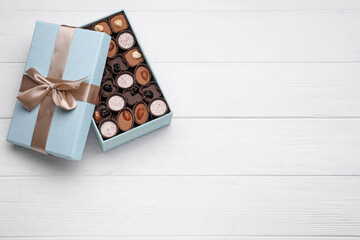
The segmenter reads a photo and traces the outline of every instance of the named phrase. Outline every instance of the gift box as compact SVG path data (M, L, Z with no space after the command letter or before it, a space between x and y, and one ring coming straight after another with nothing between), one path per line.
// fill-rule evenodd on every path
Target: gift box
M82 27L91 30L105 33L111 36L111 40L108 55L107 62L103 72L103 77L99 95L99 101L96 106L92 123L93 128L103 150L106 151L171 123L173 113L154 73L151 68L132 26L124 11L120 11L108 16L104 17Z
M32 41L13 115L7 139L9 142L47 154L74 160L80 160L83 152L97 98L111 38L104 33L37 21Z

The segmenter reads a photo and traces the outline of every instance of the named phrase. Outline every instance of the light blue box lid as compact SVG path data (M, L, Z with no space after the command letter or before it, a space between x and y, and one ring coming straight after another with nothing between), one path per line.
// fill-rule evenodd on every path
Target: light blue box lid
M46 152L52 155L73 160L80 160L82 156L90 125L94 109L94 105L86 102L77 101L77 106L74 110L68 111L56 107L52 120L46 146ZM77 80L89 75L86 82L99 86L101 82L110 42L111 37L108 34L77 28L74 32L68 57L63 77L64 80ZM37 21L26 65L24 71L32 67L39 71L43 76L47 76L50 63L60 25ZM31 148L31 141L39 109L39 105L31 111L27 111L17 100L8 134L7 141L27 148Z

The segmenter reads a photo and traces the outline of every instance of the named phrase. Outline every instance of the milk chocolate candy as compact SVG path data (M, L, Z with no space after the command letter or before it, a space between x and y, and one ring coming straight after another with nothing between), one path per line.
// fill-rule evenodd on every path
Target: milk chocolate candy
M109 47L108 56L107 54L108 58L111 58L115 56L117 52L117 48L116 44L114 40L111 40Z
M149 112L148 113L148 108L144 102L140 102L135 106L134 111L135 122L140 125L144 123L148 120Z
M133 67L144 61L144 58L143 58L141 53L139 49L137 48L135 48L130 50L125 53L125 58L129 66Z
M109 35L113 34L112 33L112 32L108 24L104 21L97 23L93 25L93 29L96 31L103 32Z
M125 16L122 14L118 14L110 19L110 25L113 31L113 32L117 33L128 28L129 26Z
M144 85L148 84L150 82L151 76L150 72L148 68L145 64L140 64L142 65L138 65L135 70L135 76L136 80L139 84Z
M121 130L125 132L132 128L134 123L134 118L132 113L130 109L126 108L119 112L119 113L117 117L118 125L120 129Z

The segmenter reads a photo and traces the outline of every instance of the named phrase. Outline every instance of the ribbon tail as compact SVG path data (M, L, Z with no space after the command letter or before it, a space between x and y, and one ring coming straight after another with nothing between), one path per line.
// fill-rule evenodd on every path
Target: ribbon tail
M30 111L40 103L45 97L48 93L49 92L48 87L43 85L39 85L25 91L18 95L17 98L24 108Z
M72 94L68 91L60 91L55 89L53 90L52 91L52 98L55 105L63 109L67 110L71 110L75 108L77 106L76 101Z

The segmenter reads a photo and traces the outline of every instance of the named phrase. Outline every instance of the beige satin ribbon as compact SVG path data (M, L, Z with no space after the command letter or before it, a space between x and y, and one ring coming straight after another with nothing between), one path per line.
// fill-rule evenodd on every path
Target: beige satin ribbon
M32 68L28 69L24 75L22 81L20 88L21 93L17 97L20 102L29 112L40 103L39 110L33 134L31 145L32 149L48 155L45 150L52 119L56 106L66 110L73 110L76 106L76 101L82 101L94 104L96 103L99 87L88 83L82 83L86 78L73 81L62 80L73 35L75 28L66 26L60 26L57 37L47 77L42 76L36 69Z
M43 77L38 71L33 68L31 68L26 71L27 76L28 76L38 85L31 88L22 92L17 98L22 105L29 111L30 111L36 106L51 92L52 99L56 106L66 110L73 110L76 106L76 101L70 91L71 90L79 89L80 85L87 77L81 79L76 81L69 81L61 80L55 81L52 79Z

